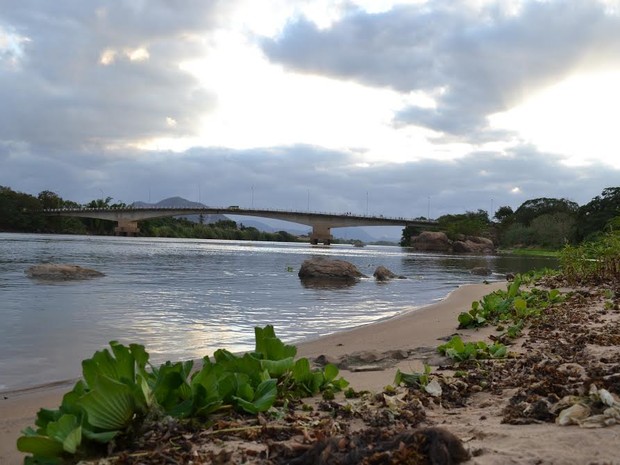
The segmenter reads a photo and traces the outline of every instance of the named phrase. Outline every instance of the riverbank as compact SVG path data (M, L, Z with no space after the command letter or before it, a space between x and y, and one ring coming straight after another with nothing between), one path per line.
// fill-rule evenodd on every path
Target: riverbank
M474 456L468 463L482 465L512 463L517 464L619 464L617 446L620 442L620 425L588 430L577 426L558 426L542 414L532 415L528 411L540 409L533 400L534 387L559 390L579 384L587 386L595 382L617 394L620 390L617 361L620 355L620 312L609 305L603 292L588 289L567 302L548 320L522 337L511 349L518 355L509 360L481 364L477 376L483 376L487 389L482 389L482 378L470 377L458 381L461 391L425 403L423 424L440 426L456 435ZM379 394L386 385L392 384L397 369L410 373L422 371L424 362L433 366L433 374L448 379L451 371L438 369L446 360L437 357L436 347L456 331L458 313L471 307L471 302L497 289L505 289L505 282L462 286L440 302L388 320L298 344L298 356L348 362L341 373L356 391L368 390ZM0 463L11 465L21 463L21 458L14 447L21 428L33 424L35 412L41 407L55 408L70 385L54 385L31 390L7 393L0 403ZM480 330L458 330L464 340L485 339L494 332L494 328Z

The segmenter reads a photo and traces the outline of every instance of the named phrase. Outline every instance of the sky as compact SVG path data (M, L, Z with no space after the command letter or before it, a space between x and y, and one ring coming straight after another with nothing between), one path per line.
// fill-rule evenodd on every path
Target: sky
M527 200L543 197L566 198L583 206L607 187L620 186L620 22L620 0L521 1L517 0L219 0L0 0L0 185L35 195L46 189L80 203L112 196L113 202L156 201L176 195L208 205L356 213L413 218L484 210L494 213L501 205L516 208Z

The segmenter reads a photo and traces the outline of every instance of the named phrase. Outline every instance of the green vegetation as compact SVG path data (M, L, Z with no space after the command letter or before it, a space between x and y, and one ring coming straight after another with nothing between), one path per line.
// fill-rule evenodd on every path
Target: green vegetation
M499 290L484 296L482 300L473 302L471 308L468 312L463 312L458 316L459 328L472 328L484 326L491 324L499 324L504 325L512 323L514 325L522 325L524 320L540 314L542 310L553 304L562 301L561 293L555 289L550 291L533 288L529 290L521 290L522 277L517 275L506 291Z
M490 222L487 211L479 210L476 212L467 212L464 214L444 215L437 219L439 229L445 232L450 239L455 239L459 235L482 236L488 236Z
M449 357L456 361L460 361L482 359L505 358L507 355L507 349L504 344L497 342L490 344L485 343L484 341L470 342L465 343L459 336L453 336L449 342L438 347L440 353Z
M611 281L618 281L620 278L620 234L616 232L610 232L600 237L598 240L586 242L576 246L567 245L560 253L560 264L563 276L567 279L570 284L576 284L584 282L600 284Z
M620 224L620 187L611 187L603 190L601 195L596 197L578 210L576 218L576 225L574 239L575 243L586 241L595 240L602 235L609 232L617 231Z
M430 381L431 368L428 364L424 364L424 371L421 373L414 372L412 373L405 373L398 369L397 370L393 384L396 386L403 384L409 387L418 388L423 388L427 386Z
M510 206L499 206L491 220L484 210L462 214L441 216L437 220L437 229L446 233L450 239L455 239L460 235L470 235L491 238L502 250L514 252L520 250L529 255L539 255L546 251L558 252L568 244L575 245L598 239L606 234L620 229L620 187L610 187L603 190L601 194L585 205L581 206L567 199L541 198L527 200L514 211ZM411 237L420 233L417 228L408 227L403 230L400 246L409 246Z
M542 249L532 248L514 248L510 249L501 249L497 252L503 254L507 254L520 256L543 257L559 257L561 251L555 250Z
M164 217L164 218L153 219L140 222L140 228L142 236L153 237L169 237L188 238L234 240L267 241L290 242L298 241L297 237L285 231L281 231L274 233L263 232L253 227L238 226L236 222L231 220L221 220L211 224L196 223L183 218Z
M125 208L129 206L122 202L113 203L113 198L95 199L83 205L63 199L53 192L45 190L36 197L28 194L16 192L7 187L0 186L0 231L73 234L113 235L115 222L89 218L53 217L45 216L37 211L44 209L67 208ZM297 237L285 231L279 231L274 233L262 232L253 227L246 227L231 220L222 220L212 224L196 223L183 218L164 217L140 222L141 235L149 237L164 237L241 240L290 242L299 241Z
M490 238L504 250L525 250L529 254L538 254L542 251L560 251L568 244L574 246L587 242L591 242L620 229L620 187L608 187L583 207L568 199L542 198L527 200L514 211L510 206L500 206L491 219L485 210L469 211L463 214L450 214L438 217L436 226L430 229L444 231L452 240L462 236L479 236ZM8 187L0 186L0 231L81 234L113 234L114 222L84 218L48 217L36 212L41 209L54 208L119 208L128 206L121 202L113 203L111 197L93 200L83 205L62 198L53 192L45 190L35 196L14 191ZM158 218L140 222L141 234L145 236L217 239L285 241L298 241L296 237L284 231L268 233L227 220L207 225L203 221L193 222L183 218ZM403 229L400 246L409 246L411 236L421 233L421 228L408 226Z
M128 347L113 341L108 349L96 352L93 357L82 362L83 376L65 396L57 410L40 409L35 424L37 428L27 427L17 442L18 450L32 455L26 459L26 464L61 464L67 460L74 460L104 451L103 445L137 427L147 418L159 418L170 416L182 419L190 418L205 419L212 413L232 408L240 412L253 415L271 409L278 401L308 397L321 393L328 398L347 387L349 382L338 377L339 369L330 363L322 369L311 369L308 358L295 359L296 347L284 344L276 335L272 325L255 329L256 351L239 356L222 349L215 352L212 360L205 356L201 369L194 371L193 362L167 362L158 367L148 364L149 355L142 345L132 344Z

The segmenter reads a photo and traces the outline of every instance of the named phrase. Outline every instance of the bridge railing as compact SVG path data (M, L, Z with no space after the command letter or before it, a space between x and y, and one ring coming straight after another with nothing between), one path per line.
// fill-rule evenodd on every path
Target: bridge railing
M393 217L381 215L360 214L349 212L342 213L311 211L304 211L281 209L232 208L228 207L206 207L202 208L186 207L136 207L128 206L126 207L118 207L96 208L89 207L75 208L64 208L48 209L40 210L44 213L69 213L92 212L106 212L110 211L119 212L126 211L130 212L149 211L169 211L173 210L186 212L188 214L197 214L201 211L221 211L232 215L236 214L245 215L249 213L276 213L306 215L330 217L347 217L365 219L382 219L390 221L421 222L436 223L436 220L417 218Z

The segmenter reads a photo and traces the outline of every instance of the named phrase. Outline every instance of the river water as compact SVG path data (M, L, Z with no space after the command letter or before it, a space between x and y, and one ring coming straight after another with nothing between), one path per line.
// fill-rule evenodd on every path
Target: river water
M470 274L471 267L488 266L495 274L489 279L503 279L504 273L555 265L553 260L503 256L480 257L418 253L398 247L378 246L354 247L349 245L311 246L307 244L179 239L9 234L0 234L0 392L79 377L81 370L80 362L113 341L144 344L156 364L167 360L200 358L222 347L235 352L253 349L255 326L274 325L278 336L286 342L294 342L378 321L441 299L461 284L479 282L484 278ZM324 256L350 261L369 277L379 264L408 279L379 283L371 277L347 288L305 288L296 275L303 261L314 256ZM32 265L49 262L76 264L103 272L106 276L90 280L56 283L30 280L24 272Z

